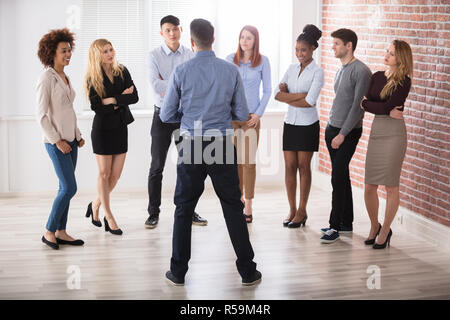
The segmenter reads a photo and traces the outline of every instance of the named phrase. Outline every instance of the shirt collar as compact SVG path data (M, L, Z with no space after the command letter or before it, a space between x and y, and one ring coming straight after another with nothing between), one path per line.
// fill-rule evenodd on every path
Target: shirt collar
M199 51L195 53L195 56L198 57L215 57L215 55L214 51L210 50L202 50L204 51Z
M315 60L313 59L309 65L308 63L308 65L305 69L305 70L310 69L316 66ZM300 63L298 63L297 68L300 69L301 67Z
M172 50L167 46L168 45L164 42L163 41L162 48L166 55L168 55L168 56L172 54L182 54L182 45L180 44L176 52L172 52Z

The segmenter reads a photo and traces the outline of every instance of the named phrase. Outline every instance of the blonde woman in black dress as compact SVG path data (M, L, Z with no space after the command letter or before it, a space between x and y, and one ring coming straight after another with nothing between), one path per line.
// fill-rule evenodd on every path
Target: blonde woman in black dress
M85 90L91 104L91 108L95 113L91 135L93 149L97 162L99 171L98 180L98 196L96 200L88 205L86 217L91 216L92 222L95 226L101 227L102 225L99 219L99 209L102 204L105 212L105 231L109 231L117 236L122 234L115 220L110 207L110 194L117 183L122 172L128 148L128 136L127 125L134 121L128 105L138 103L138 93L128 70L117 62L112 44L107 39L97 39L91 45L89 51L89 61L85 81Z
M407 146L407 135L402 113L404 103L410 91L413 68L413 61L412 52L409 44L401 40L394 40L386 52L384 62L387 67L387 71L380 71L373 74L367 95L361 102L361 106L365 111L375 114L369 139L365 168L365 203L371 222L371 228L369 236L364 244L373 245L373 249L383 249L389 244L392 233L390 227L395 217L399 204L399 185L401 169ZM378 221L378 211L379 203L377 191L379 185L385 185L387 195L384 222L382 226Z

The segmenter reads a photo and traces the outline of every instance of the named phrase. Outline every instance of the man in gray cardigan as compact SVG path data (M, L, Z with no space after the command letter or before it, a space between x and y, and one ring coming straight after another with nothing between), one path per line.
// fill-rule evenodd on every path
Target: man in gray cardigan
M332 206L328 228L320 229L323 233L321 243L332 243L339 239L339 233L352 233L353 211L352 192L349 171L349 165L361 135L364 112L360 107L360 103L369 86L372 73L364 63L354 57L354 52L357 42L357 36L354 31L347 29L340 29L332 32L333 42L332 48L336 57L341 60L342 66L337 72L334 84L335 98L329 115L329 119L325 133L325 138L332 165Z

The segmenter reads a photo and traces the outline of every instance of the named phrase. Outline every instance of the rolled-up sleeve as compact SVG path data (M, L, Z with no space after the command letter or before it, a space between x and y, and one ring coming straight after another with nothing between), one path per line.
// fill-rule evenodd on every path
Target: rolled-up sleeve
M279 84L283 83L287 83L288 81L289 74L291 67L292 66L290 66L285 73ZM275 96L280 92L279 85L277 85L274 92L274 96Z
M162 80L160 77L160 73L158 69L158 65L155 56L151 53L149 53L148 60L148 68L149 80L152 87L155 92L160 95L164 95L166 92L168 85L168 80Z
M315 72L313 77L313 81L305 99L306 102L311 106L315 106L321 90L324 84L324 73L322 69L318 68Z
M233 96L231 101L232 115L232 120L247 121L249 116L249 111L245 94L245 90L243 84L242 79L237 69L236 70L236 82Z
M36 117L39 124L42 130L44 135L51 144L54 144L60 140L61 140L61 136L53 125L48 115L49 110L51 102L51 79L44 76L39 79L36 89L37 89L37 110Z
M160 111L160 118L162 122L171 123L177 123L181 121L181 114L179 113L179 109L181 94L180 85L179 87L178 76L175 68L175 71L171 75L168 82L169 82L166 95L164 99L163 105Z

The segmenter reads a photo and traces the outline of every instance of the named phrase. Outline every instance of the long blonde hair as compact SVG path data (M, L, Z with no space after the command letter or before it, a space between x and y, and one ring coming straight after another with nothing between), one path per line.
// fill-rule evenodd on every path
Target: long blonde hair
M89 97L89 91L92 86L101 99L105 96L105 91L103 83L102 60L103 49L105 45L109 44L112 46L111 42L105 39L96 39L91 45L89 49L89 59L86 73L84 83L84 88L86 96ZM123 77L123 66L119 64L115 56L112 65L112 72L113 76L119 76Z
M380 94L380 98L384 100L391 96L394 91L398 86L403 84L404 80L408 75L412 81L413 71L413 59L412 52L411 48L407 42L400 40L394 40L392 43L395 49L395 57L397 64L396 70L388 76L386 85L385 85Z

